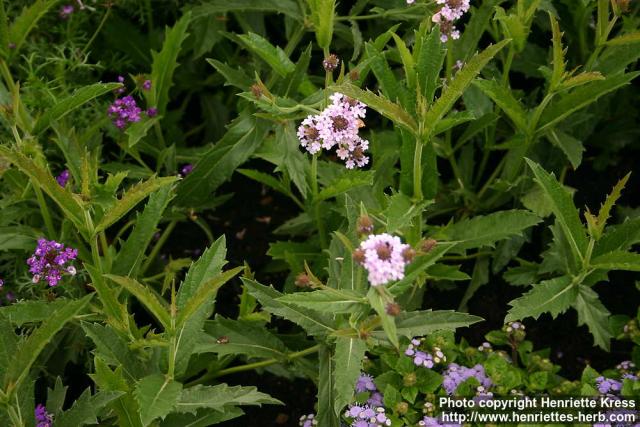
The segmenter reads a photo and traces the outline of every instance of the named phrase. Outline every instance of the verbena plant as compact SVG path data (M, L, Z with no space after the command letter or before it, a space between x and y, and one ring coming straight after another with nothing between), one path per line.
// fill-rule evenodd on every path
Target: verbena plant
M624 315L612 316L593 288L613 270L640 271L640 214L629 209L616 224L611 217L630 175L624 175L598 209L580 211L565 180L582 166L608 171L640 128L617 111L637 111L633 68L640 57L639 4L622 0L504 1L358 1L351 5L329 0L212 0L164 7L151 2L123 2L38 0L24 7L21 2L0 1L0 94L2 119L0 240L2 289L6 307L0 308L0 425L20 425L209 426L242 416L240 406L282 403L258 390L261 383L228 387L223 376L254 370L310 379L318 386L316 413L299 424L335 427L360 420L366 402L386 425L436 425L435 395L585 394L636 394L640 387L631 361L601 375L588 367L579 382L565 381L545 351L526 340L522 320L576 309L578 324L588 326L595 345L609 351L612 338L638 340L637 320ZM262 284L265 274L246 265L226 269L226 238L216 236L208 219L211 211L223 212L234 195L221 193L235 172L282 196L292 214L269 235L273 287ZM525 290L505 308L504 329L487 334L488 344L455 340L454 331L480 322L488 313L469 313L469 303L480 288L500 279ZM209 246L198 259L174 258L183 226L193 226L205 236ZM214 315L218 289L239 275L240 301L235 318ZM433 310L424 300L434 287L465 286L464 295L450 305L458 310ZM87 376L82 386L67 380L70 365ZM270 322L277 317L294 323L297 335ZM612 128L628 130L612 134L604 148L599 140ZM637 346L631 358L640 364Z

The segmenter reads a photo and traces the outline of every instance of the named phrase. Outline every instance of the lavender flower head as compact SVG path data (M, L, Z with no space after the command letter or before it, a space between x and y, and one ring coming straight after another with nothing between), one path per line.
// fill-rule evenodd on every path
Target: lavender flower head
M425 416L418 424L419 427L461 427L461 424L453 423L443 423L437 418L433 417Z
M321 149L330 150L337 146L337 155L345 164L348 169L365 166L369 160L365 153L368 148L368 142L358 135L359 130L364 124L362 120L366 114L366 105L356 100L350 98L340 93L334 93L330 98L332 103L318 115L311 115L302 121L297 133L301 146L311 154L317 154Z
M378 407L374 408L367 405L350 405L348 410L344 413L344 417L352 419L351 427L376 427L391 426L391 420L386 415L384 407Z
M53 427L53 419L52 415L47 412L46 408L42 404L38 404L35 409L35 419L38 427Z
M455 363L451 363L446 371L445 371L442 385L446 392L450 395L454 394L457 390L458 386L470 378L475 378L483 388L483 391L491 386L492 384L491 380L486 375L483 366L479 364L471 368L461 366Z
M414 338L408 346L404 353L405 355L413 358L413 361L416 366L422 366L429 369L433 368L435 364L446 361L446 357L439 347L434 347L431 354L420 350L419 347L422 343L422 341Z
M304 415L300 417L298 426L302 427L310 427L317 426L318 422L314 414L310 414L308 415Z
M354 251L354 259L362 264L368 272L368 280L372 286L376 286L383 285L391 281L404 279L404 267L409 262L406 255L411 249L409 245L402 243L399 237L384 233L377 235L371 235L364 241L360 244L359 248Z
M130 95L116 99L112 105L107 110L108 114L112 119L115 126L122 130L129 124L140 121L141 117L140 116L141 110L138 106L134 98Z
M73 14L74 10L74 9L73 5L66 5L62 6L59 12L59 15L61 19L67 19Z
M622 387L622 383L616 380L610 379L602 376L598 376L595 381L598 391L602 394L606 394L615 393L620 391Z
M151 80L148 80L148 79L143 82L142 87L145 90L150 90L152 85Z
M61 279L64 272L75 276L76 272L75 266L69 265L77 256L77 249L67 248L62 244L55 241L48 241L45 239L39 239L38 244L34 253L26 262L30 266L29 270L33 275L33 282L37 283L42 279L46 280L51 287L56 286Z
M66 187L67 184L70 177L70 175L69 170L66 169L60 173L56 178L57 183L62 187Z
M356 393L360 393L368 391L376 391L377 389L375 384L371 375L365 374L360 374L356 382L355 389Z

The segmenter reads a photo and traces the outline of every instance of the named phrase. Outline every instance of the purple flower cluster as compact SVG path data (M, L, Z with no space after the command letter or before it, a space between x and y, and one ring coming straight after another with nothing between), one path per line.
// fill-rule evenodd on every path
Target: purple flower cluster
M70 5L66 5L62 6L59 12L59 15L61 19L67 19L74 13L74 9L73 5L68 4Z
M475 378L480 384L479 391L482 393L492 385L492 383L485 373L484 367L480 364L476 365L472 368L461 366L455 363L450 363L444 374L443 382L442 384L447 394L451 395L455 393L459 385L471 378Z
M138 106L135 99L130 95L124 96L126 97L116 99L112 105L110 105L107 111L109 115L112 119L115 126L122 130L129 124L140 121L141 110Z
M316 418L315 419L315 414L310 414L308 415L304 415L300 417L298 426L303 427L310 427L317 426L318 422Z
M461 425L456 423L443 423L437 418L433 417L425 416L418 424L419 427L461 427Z
M62 244L55 241L48 241L45 239L39 239L38 244L34 253L26 262L30 266L29 270L33 275L33 282L37 283L42 279L46 280L51 287L56 286L62 277L62 274L67 273L74 276L76 272L75 266L69 265L77 256L77 249L67 248Z
M432 17L432 22L439 24L441 32L441 41L446 42L450 39L460 39L460 33L455 26L455 21L459 20L470 8L470 0L436 0L437 4L441 5L440 9Z
M371 376L367 374L361 374L356 382L355 389L356 393L360 393L369 392L370 395L367 401L367 405L374 407L383 406L383 396L378 390Z
M622 383L619 381L607 378L603 376L598 376L595 381L598 390L601 394L605 394L616 393L620 391L622 387Z
M364 241L360 244L359 248L354 251L354 258L357 262L361 263L368 272L368 280L372 286L376 286L383 285L391 281L403 279L405 266L409 263L414 254L410 246L402 243L399 237L383 233L384 234L371 235Z
M366 105L356 100L350 98L340 93L335 93L330 98L332 103L318 115L311 115L302 121L297 133L301 146L311 154L316 154L322 149L329 150L335 147L337 156L344 161L347 168L362 167L369 163L369 158L365 154L369 144L367 140L362 139L358 134L359 130L364 124L362 120L366 114Z
M191 173L192 172L194 167L193 164L186 164L181 168L180 172L180 176L184 177Z
M52 427L53 423L53 417L47 412L46 408L42 404L38 404L35 409L35 413L36 427Z
M69 170L66 169L63 171L55 178L58 184L62 187L65 188L70 177L70 175Z
M152 85L151 80L148 80L148 79L144 81L142 85L143 90L150 90Z
M386 415L384 407L371 407L368 405L350 405L348 410L345 412L344 417L352 419L351 427L376 427L391 426L391 420Z
M433 347L432 353L428 353L420 350L418 347L422 344L422 340L413 338L404 353L406 355L413 358L413 361L416 366L423 366L429 369L433 368L435 364L442 362L446 362L446 357L439 347Z

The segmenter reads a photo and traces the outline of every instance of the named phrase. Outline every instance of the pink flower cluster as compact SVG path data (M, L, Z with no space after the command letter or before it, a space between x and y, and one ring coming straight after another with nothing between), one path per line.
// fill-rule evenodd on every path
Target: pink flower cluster
M360 128L365 125L362 120L366 114L366 105L341 93L335 93L329 99L333 102L318 115L311 115L302 121L297 133L301 146L311 154L316 154L322 149L329 150L335 147L337 156L344 161L347 168L352 169L356 167L362 167L369 163L369 158L364 154L368 148L369 142L358 135Z
M62 244L55 241L49 241L45 239L39 239L38 244L34 253L26 262L30 266L29 270L33 275L33 282L38 283L41 279L45 279L51 287L56 286L61 279L63 273L67 273L71 275L75 275L76 271L75 267L69 264L76 259L78 253L76 249L66 247Z
M441 35L441 41L446 42L450 39L460 39L460 33L455 26L455 21L459 20L470 8L470 0L436 0L437 4L441 5L441 8L432 17L432 22L440 25Z
M354 251L353 255L355 260L364 266L368 273L368 280L372 286L376 286L383 285L391 281L403 279L405 266L410 262L415 253L409 245L402 243L399 237L383 233L384 234L371 235L364 241L360 244L359 248Z

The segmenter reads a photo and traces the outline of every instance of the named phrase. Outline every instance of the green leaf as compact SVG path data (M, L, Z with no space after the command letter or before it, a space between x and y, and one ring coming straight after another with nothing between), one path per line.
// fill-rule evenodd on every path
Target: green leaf
M237 172L241 173L251 179L267 186L285 195L290 195L291 191L279 180L273 177L272 175L254 170L250 169L238 169Z
M387 302L383 296L384 289L383 291L375 287L371 287L367 295L367 297L372 307L380 318L386 337L393 346L397 348L399 347L399 343L397 334L397 330L394 317L390 316L386 311L386 304Z
M597 220L598 228L598 238L599 238L604 229L608 220L610 216L610 213L615 204L620 197L621 193L630 177L631 172L617 182L612 191L607 197L598 214Z
M91 395L90 389L86 389L81 395L73 404L71 408L63 412L55 417L56 427L75 427L98 424L98 417L103 408L116 399L123 395L123 392L111 391L104 391Z
M532 317L536 319L543 313L550 313L554 318L565 311L575 303L578 292L578 288L572 284L570 276L562 276L553 279L540 282L539 284L533 285L532 289L521 297L509 302L512 307L505 318L505 322L517 320L521 320L527 317Z
M132 124L126 129L125 133L128 137L128 141L127 143L129 148L134 148L141 139L145 137L149 130L150 129L159 122L160 117L146 117L140 121Z
M71 300L63 298L49 302L29 300L20 301L11 305L0 307L0 316L4 317L8 321L14 325L20 327L26 324L43 322L51 317L58 310L70 303Z
M198 385L183 390L175 408L176 412L189 413L195 414L200 408L210 408L221 412L225 412L225 407L229 405L245 405L262 406L262 404L282 404L280 400L275 399L264 393L258 392L255 387L249 387L235 386L231 387L226 384L220 384L213 386L208 386Z
M317 397L318 405L317 418L319 426L334 427L340 427L340 418L336 413L334 406L335 398L334 373L336 369L334 359L328 347L322 346L319 352L319 358L318 362L319 366L318 378Z
M509 210L496 212L485 216L478 216L462 220L450 226L446 226L442 229L442 233L447 236L447 240L449 240L457 242L456 249L462 250L472 248L478 248L488 246L492 247L499 241L517 235L521 235L524 230L537 224L541 221L538 216L530 212L523 210Z
M396 193L388 198L388 205L385 210L384 213L387 219L387 223L385 228L388 233L394 233L399 231L404 228L412 225L415 218L419 218L428 202L415 203L407 196L401 193Z
M410 338L428 335L438 331L454 331L458 328L470 326L483 320L482 318L469 314L456 312L451 310L440 310L436 311L428 310L422 311L404 312L396 317L396 326L398 335ZM374 332L373 337L381 338L380 332Z
M608 45L615 46L631 44L640 43L640 31L637 31L630 33L619 36L609 40L605 43Z
M85 230L84 204L79 197L59 185L52 175L46 170L38 165L34 160L17 151L4 146L0 146L0 157L4 157L6 160L14 165L23 173L29 177L32 183L40 188L55 201L68 219L70 220L81 230Z
M553 175L548 173L538 164L528 159L525 159L529 165L533 172L537 183L541 186L551 203L552 209L574 254L576 261L582 260L586 252L588 243L584 227L579 218L578 211L575 206L570 195L556 179Z
M422 119L423 125L427 131L427 134L431 134L437 124L451 109L477 75L492 58L511 41L509 40L504 40L494 45L490 46L480 53L473 56L470 60L466 62L462 69L456 73L455 77L450 83L442 92L441 96L437 99Z
M276 73L282 77L285 77L295 70L295 64L291 61L287 55L280 47L276 47L263 37L251 32L235 36L233 39L239 39L246 48L266 62Z
M552 103L544 110L537 127L537 132L543 132L565 119L575 112L585 107L598 100L601 96L614 91L628 84L640 74L640 71L608 77L606 80L596 81L577 88L567 95Z
M369 65L377 80L382 93L389 99L393 101L400 101L405 98L401 96L401 87L396 77L390 67L385 57L379 49L378 51L372 43L366 43L365 46L366 55L369 60Z
M317 200L326 200L337 196L357 187L366 186L372 186L374 175L372 171L355 171L355 173L340 177L322 190L320 192L317 196Z
M366 298L355 292L349 290L327 289L308 292L299 292L285 295L277 300L284 303L307 308L321 312L330 313L351 313L361 308L367 302Z
M575 303L575 307L578 313L578 321L579 325L587 325L594 338L595 344L607 351L609 351L610 340L613 336L609 323L609 318L611 314L602 303L599 299L595 291L587 286L579 284L577 297Z
M19 16L15 18L9 30L9 41L15 45L14 51L18 51L26 40L28 35L42 17L54 6L60 1L58 0L37 0L29 6L24 8Z
M0 227L0 251L19 250L30 250L33 248L38 237L37 231L25 226L17 226L4 227Z
M174 196L173 190L173 186L165 186L152 193L146 206L143 212L137 216L136 225L118 252L114 260L112 272L117 275L123 275L131 277L135 277L145 255L145 251L148 247L154 235L157 231L158 225L169 203Z
M416 83L416 79L415 62L413 57L404 40L397 35L391 31L391 36L393 37L402 61L407 81L407 86L410 88L415 88Z
M421 86L423 95L429 105L433 102L436 90L441 83L440 76L444 61L446 51L440 38L440 30L436 27L428 34L423 34L414 48L414 54L416 58L417 83Z
M403 127L411 132L415 134L417 130L417 125L413 117L408 113L399 105L382 96L377 95L368 90L363 90L349 83L342 83L344 84L332 86L331 90L342 93L350 97L360 101L392 121L396 124Z
M140 380L136 386L134 393L140 409L139 415L144 426L150 425L152 421L158 418L164 419L176 406L181 395L183 385L160 374L153 374Z
M104 94L109 93L123 85L119 83L97 83L92 85L83 87L77 90L70 96L57 103L46 111L36 122L32 131L34 135L38 135L54 123L74 110L82 106L92 100Z
M86 262L84 265L91 279L91 284L95 290L103 306L103 310L108 319L113 326L120 330L126 330L128 327L128 315L126 306L120 303L117 298L117 293L105 281L100 270Z
M196 415L185 413L175 413L169 414L166 418L160 425L162 427L209 427L244 415L244 412L240 408L228 406L224 408L224 413L217 410L204 410L198 411Z
M607 228L605 234L596 243L593 253L593 258L616 250L624 250L628 249L635 244L640 243L640 218L633 218L635 219L630 219L621 224L613 226Z
M211 18L222 13L231 12L275 12L287 15L297 20L302 20L302 16L297 3L293 0L236 0L232 1L224 0L209 0L205 3L197 6L191 10L192 16L194 20L201 18Z
M95 228L95 234L105 230L120 219L140 202L154 192L177 181L177 177L154 177L131 187L102 218Z
M334 28L334 20L336 4L336 0L307 0L312 12L312 21L314 25L314 30L318 44L325 52L328 52L331 44Z
M514 124L516 128L521 131L528 129L528 119L527 114L521 103L514 98L512 91L494 80L477 80L472 83L489 97L509 118Z
M19 388L28 375L33 364L46 346L64 326L83 310L88 304L93 295L88 295L81 299L69 302L54 313L45 321L23 342L19 346L12 363L8 367L5 374L3 390L9 394Z
M175 201L177 205L185 207L194 207L209 200L213 191L230 178L236 168L247 160L263 142L267 129L265 125L258 119L249 115L239 117L233 121L224 137L209 150L203 154L199 161L195 165L193 171L184 179L179 184Z
M171 325L171 320L166 303L160 299L158 295L150 290L150 288L133 279L128 277L106 274L104 276L124 288L138 299L151 314L158 320L165 330L169 329Z
M178 290L176 304L177 308L181 310L186 306L188 301L210 280L220 274L226 262L226 238L223 234L206 250L196 262L192 264Z
M83 323L80 324L85 333L94 343L97 349L97 354L106 362L111 365L120 367L126 375L128 380L134 380L143 375L147 368L133 352L129 349L128 344L111 326L103 326L97 323Z
M172 28L167 28L165 34L165 39L162 48L160 52L152 52L152 59L151 76L152 86L150 94L151 101L151 105L157 108L159 115L164 115L169 101L169 91L172 84L173 75L178 65L178 58L182 44L188 35L187 31L191 18L191 13L187 12L178 20Z
M225 86L229 85L234 86L244 91L248 91L253 83L252 79L248 77L244 71L240 69L236 69L224 63L207 57L206 61L218 71L226 80Z
M597 269L608 270L640 271L640 254L620 250L616 250L599 256L591 260L590 266Z
M325 335L334 332L335 328L329 316L323 315L304 308L286 305L277 300L284 295L272 287L268 287L246 278L241 278L249 293L261 303L264 309L274 314L285 318L301 326L311 335Z
M574 169L578 168L582 161L583 153L585 149L581 141L568 134L558 130L551 130L547 136L550 142L551 142L558 147L564 152Z
M214 337L211 340L200 342L197 346L196 352L200 353L207 352L212 352L216 353L220 356L241 354L253 357L275 358L278 359L283 358L287 355L288 350L284 343L275 335L269 331L263 326L253 321L233 320L218 316L214 321L207 322L205 327L208 335ZM227 337L229 342L223 343L218 343L216 339L220 337Z
M0 378L4 378L4 375L9 366L13 363L18 347L18 338L14 331L15 329L7 319L1 316L0 317Z
M344 407L353 401L355 385L361 371L362 364L367 346L365 341L359 338L343 337L337 337L333 363L334 369L333 373L335 390L334 399L334 409L336 416L340 416Z

